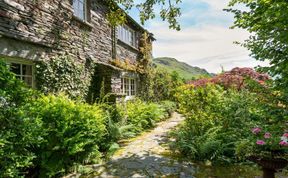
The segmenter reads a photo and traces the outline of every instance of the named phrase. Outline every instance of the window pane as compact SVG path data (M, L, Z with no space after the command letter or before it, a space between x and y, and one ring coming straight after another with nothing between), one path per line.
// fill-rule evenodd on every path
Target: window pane
M22 75L27 75L32 76L32 65L22 65Z
M32 77L23 77L22 79L28 86L32 86L32 81L33 81Z
M86 0L73 0L73 5L74 15L83 20L85 20L86 16L85 18L86 13L85 15L86 11L85 13L86 8L85 10L86 4Z
M135 79L131 79L131 94L132 96L136 94L136 90Z
M17 75L21 75L21 64L11 63L11 64L10 68L11 72L15 73Z
M84 20L84 3L82 2L80 1L82 0L79 0L79 17Z
M121 92L124 93L125 93L124 80L125 79L121 78Z
M127 96L130 96L130 90L129 83L129 79L125 78L124 80L125 88L125 92Z

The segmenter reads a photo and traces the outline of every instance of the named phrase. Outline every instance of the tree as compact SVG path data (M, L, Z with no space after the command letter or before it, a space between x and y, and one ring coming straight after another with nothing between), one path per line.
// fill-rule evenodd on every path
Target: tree
M154 19L155 18L157 13L159 13L159 15L163 21L167 21L169 23L169 27L172 29L180 30L180 26L177 20L177 19L181 14L179 5L181 4L182 0L140 0L142 1L136 0L109 0L105 2L108 3L110 9L110 13L108 16L111 22L116 24L125 20L125 15L126 17L125 11L127 12L133 8L137 8L139 10L139 14L142 25L146 21L150 19ZM156 7L160 7L161 10L157 12ZM124 9L124 11L119 8L119 6Z
M249 38L242 45L247 48L251 51L251 56L260 61L264 61L268 60L270 63L270 67L265 67L259 68L268 73L275 78L276 83L278 87L288 93L288 0L233 0L229 3L230 9L225 10L235 14L235 20L233 28L237 27L248 30L251 34ZM240 4L247 6L241 10L235 8Z

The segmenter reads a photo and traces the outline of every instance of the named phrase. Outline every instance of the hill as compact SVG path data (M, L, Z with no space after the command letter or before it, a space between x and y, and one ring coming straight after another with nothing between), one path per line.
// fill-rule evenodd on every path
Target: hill
M194 67L187 64L183 62L181 62L174 58L164 57L160 57L162 58L155 58L153 59L153 63L159 68L165 69L166 70L170 73L174 71L178 72L181 77L188 80L194 77L206 75L210 76L212 74L208 73L205 69L202 69L198 67Z

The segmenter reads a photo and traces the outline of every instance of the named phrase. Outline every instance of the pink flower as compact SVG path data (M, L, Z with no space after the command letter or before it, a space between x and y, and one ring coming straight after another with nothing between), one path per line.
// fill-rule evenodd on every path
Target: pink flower
M271 133L267 132L264 134L264 138L269 139L267 138L271 138L272 134L271 136Z
M261 140L257 140L256 143L258 145L265 145L266 144L265 141Z
M288 138L288 133L284 133L283 136L284 137Z
M261 132L262 129L258 127L252 129L252 133L257 134L260 132Z
M288 146L288 142L284 141L281 141L279 144L279 145L284 146Z

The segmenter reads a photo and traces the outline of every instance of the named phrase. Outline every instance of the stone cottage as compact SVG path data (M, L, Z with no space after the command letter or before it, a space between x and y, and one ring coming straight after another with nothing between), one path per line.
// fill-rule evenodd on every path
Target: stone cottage
M0 59L4 59L19 78L32 87L36 87L35 74L35 62L50 59L58 55L68 54L79 61L84 62L90 60L98 64L96 72L100 80L105 77L106 83L108 82L108 90L113 93L121 95L132 96L137 94L138 85L141 85L138 73L124 68L117 64L116 60L121 63L125 62L135 66L142 56L139 41L145 32L148 34L148 39L151 44L154 39L152 34L148 32L131 18L128 16L125 24L115 27L111 26L107 19L108 7L104 0L0 0ZM101 90L98 84L95 90Z

